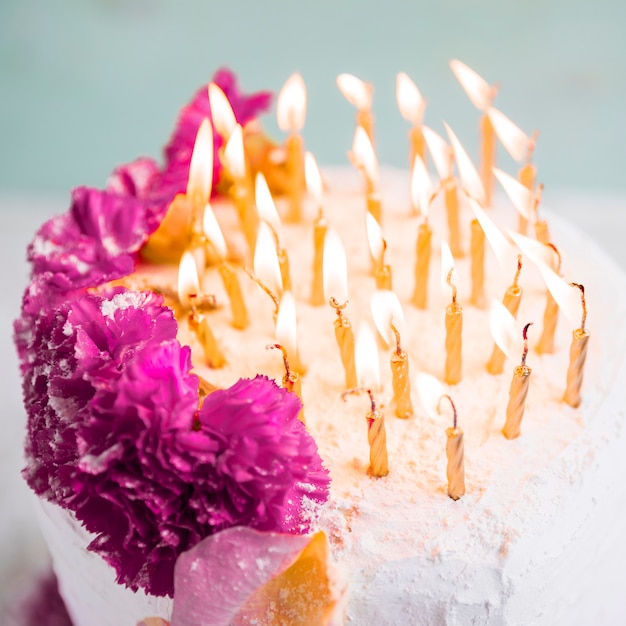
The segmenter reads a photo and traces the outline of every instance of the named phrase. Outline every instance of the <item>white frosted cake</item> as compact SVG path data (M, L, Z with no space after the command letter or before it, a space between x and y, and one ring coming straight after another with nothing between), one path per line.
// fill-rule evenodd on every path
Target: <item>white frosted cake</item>
M321 530L329 547L328 590L322 612L280 613L272 603L243 610L224 583L233 566L232 553L217 553L211 566L213 585L199 578L212 607L201 618L184 611L177 564L173 598L146 595L140 574L135 578L137 593L115 582L117 572L86 546L97 535L106 542L106 522L98 526L93 502L78 504L50 479L46 487L30 474L31 486L47 500L67 498L64 508L41 499L41 526L49 544L61 593L75 626L133 626L144 618L159 617L177 626L188 624L306 624L313 613L321 623L370 625L453 624L620 624L626 617L626 600L621 592L621 569L626 553L621 537L626 513L624 417L626 368L626 338L619 325L626 314L626 278L593 242L554 215L547 215L552 238L561 253L563 276L587 287L591 339L584 371L583 401L577 409L563 402L573 325L563 314L559 317L553 354L536 353L546 301L546 286L538 269L526 258L518 281L524 291L518 315L519 342L500 375L489 374L486 368L493 346L487 309L470 305L469 224L474 215L463 198L460 206L461 244L466 255L456 259L458 300L463 307L462 381L442 388L454 400L465 439L465 494L456 501L449 497L446 476L446 429L452 426L452 413L446 408L434 415L418 392L418 373L444 380L446 307L450 302L450 288L441 284L440 246L449 233L441 197L430 208L433 236L427 308L413 306L417 231L423 219L411 209L409 173L383 168L380 189L386 257L405 319L401 345L409 358L413 415L403 420L394 414L390 359L393 349L378 339L381 386L372 390L385 421L389 470L385 477L371 476L366 415L371 407L366 396L341 397L347 386L333 327L337 315L330 305L310 305L314 248L312 225L318 208L307 198L300 223L283 223L277 235L288 253L297 312L297 339L306 430L314 441L330 480L327 497L306 497L306 491L324 491L313 477L295 478L300 507L299 527L256 527L309 538ZM235 328L217 264L208 263L199 291L214 295L218 307L205 314L226 363L212 369L185 313L177 309L179 343L191 346L193 370L214 388L227 390L240 379L264 375L280 383L284 373L280 352L265 347L276 342L273 300L237 267L250 324L244 329ZM376 290L365 225L366 204L360 176L350 168L324 169L324 215L347 249L349 302L343 314L356 330L362 320L370 321L370 299ZM132 292L140 285L176 288L177 267L141 262L114 279L130 291L101 292L100 313L110 319L143 301ZM522 353L521 327L531 321L527 364L532 370L520 437L511 440L502 435L512 375ZM84 451L95 444L81 433L77 464L87 484L118 451L115 440L103 445L100 456ZM486 301L502 299L516 268L501 268L489 248L485 255ZM217 197L212 204L232 252L245 248L231 200ZM75 323L70 314L46 345L48 365L65 339L80 335L88 322ZM500 229L517 227L517 215L507 199L499 197L488 214ZM69 421L77 406L67 394L61 398L49 381L47 393L56 419ZM259 557L240 562L240 581L257 580L269 565ZM40 234L33 244L34 254L50 257L55 244ZM18 345L33 345L33 330L17 322ZM51 368L42 364L38 374L27 374L34 389ZM92 535L75 520L73 510L90 520ZM216 541L241 527L235 523L212 535ZM277 199L279 213L286 214L286 200ZM297 608L302 600L290 595L289 602ZM320 599L305 592L306 602ZM31 300L41 294L31 286ZM127 358L141 358L140 350Z

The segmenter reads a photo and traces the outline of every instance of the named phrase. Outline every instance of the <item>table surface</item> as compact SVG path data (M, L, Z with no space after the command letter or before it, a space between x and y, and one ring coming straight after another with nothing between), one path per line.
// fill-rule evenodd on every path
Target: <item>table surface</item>
M21 477L24 418L17 361L12 340L12 322L18 315L21 295L28 278L28 267L25 260L25 249L37 227L48 217L65 210L67 200L59 196L16 194L12 195L0 194L0 257L2 298L0 304L2 330L0 337L3 357L0 367L0 383L2 390L2 435L0 441L0 584L0 615L2 611L2 598L29 576L31 572L45 562L45 549L39 535L32 508L32 497ZM616 263L626 270L626 247L623 240L626 233L626 194L587 194L570 191L560 191L547 196L546 203L554 212L566 217L595 240Z

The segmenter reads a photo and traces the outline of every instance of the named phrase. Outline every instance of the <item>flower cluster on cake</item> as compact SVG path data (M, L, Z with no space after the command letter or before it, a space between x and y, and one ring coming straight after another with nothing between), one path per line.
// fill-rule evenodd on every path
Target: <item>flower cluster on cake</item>
M530 157L536 143L493 107L494 90L467 67L454 61L453 69L475 105L482 110L482 167L480 175L454 133L448 128L449 143L421 122L426 102L406 74L398 77L399 110L411 123L411 175L377 167L370 87L349 74L337 79L341 91L357 108L357 128L351 158L365 179L365 195L354 171L325 170L323 181L299 134L304 122L305 89L298 75L288 81L278 99L279 126L290 134L283 146L265 136L256 118L270 106L270 93L242 95L231 72L222 69L182 110L161 164L147 157L115 168L104 189L74 189L69 210L41 226L27 252L33 271L15 327L28 420L24 477L42 502L42 523L63 597L75 626L119 624L184 625L386 623L523 623L519 607L538 594L544 578L525 575L532 566L563 568L564 557L529 549L525 539L562 527L565 543L576 534L570 520L587 517L588 491L560 491L563 483L582 484L581 451L609 454L604 436L586 424L578 409L589 337L586 327L585 267L564 252L576 238L563 226L537 217L541 191ZM496 137L523 166L518 179L493 168ZM579 607L560 608L557 584L534 616L583 614ZM514 206L492 206L494 171ZM601 356L619 372L624 360L617 343ZM441 248L442 290L430 261ZM389 371L379 372L380 346L389 351ZM533 352L531 320L544 317ZM585 405L589 415L605 400L601 392ZM573 563L572 572L589 567L587 555ZM573 286L559 276L562 267L578 281ZM529 502L541 503L547 513L539 518ZM557 323L559 307L574 324ZM428 166L431 161L440 181L434 186ZM370 309L379 337L367 328ZM522 363L504 368L508 354ZM356 396L368 393L367 412ZM603 280L621 281L608 271Z

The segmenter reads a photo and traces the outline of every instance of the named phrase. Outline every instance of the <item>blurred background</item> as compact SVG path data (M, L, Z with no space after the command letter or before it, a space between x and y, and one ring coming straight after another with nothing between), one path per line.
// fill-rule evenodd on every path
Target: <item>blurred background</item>
M352 141L354 111L336 89L335 76L348 71L374 84L380 162L403 166L407 164L406 123L397 110L394 93L396 72L405 71L412 77L428 101L425 122L441 133L446 119L472 154L476 153L478 115L449 70L447 61L457 57L479 72L488 82L502 84L495 104L528 133L540 129L536 160L545 188L571 187L601 190L626 190L624 104L626 100L626 4L612 0L529 0L525 2L494 0L387 1L319 0L313 2L234 0L228 2L149 0L1 0L0 5L0 189L64 192L79 184L101 185L114 165L142 154L157 156L172 127L179 107L222 65L230 66L239 76L245 90L278 89L293 71L301 72L309 89L309 109L304 133L308 146L323 164L346 163L345 153ZM273 114L265 117L267 127L278 134Z
M490 82L502 85L495 105L528 133L540 129L535 161L545 187L544 204L574 220L626 268L626 249L621 241L626 217L626 3L613 0L497 0L381 1L369 0L230 0L222 2L202 0L0 0L0 211L1 321L2 433L0 455L0 588L10 590L20 583L43 555L26 489L18 474L22 464L23 412L10 326L18 313L20 297L27 280L25 249L36 227L48 216L66 209L71 187L83 184L102 186L113 167L141 155L158 156L172 129L179 108L223 65L235 70L245 91L278 90L291 73L298 70L306 81L309 97L304 139L321 164L346 164L354 128L354 110L337 91L334 78L341 72L351 72L373 84L380 162L405 167L408 159L407 122L400 116L395 101L395 73L407 71L428 101L425 123L442 133L445 118L475 158L477 154L479 116L448 68L448 60L458 57ZM499 149L499 163L506 171L516 171L517 166ZM263 119L270 132L280 139L273 113Z

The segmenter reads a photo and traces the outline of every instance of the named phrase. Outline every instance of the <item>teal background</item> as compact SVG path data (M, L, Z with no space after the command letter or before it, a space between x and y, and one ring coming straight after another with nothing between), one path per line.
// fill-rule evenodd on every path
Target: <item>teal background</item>
M101 185L114 165L142 154L157 156L170 133L178 108L223 64L236 70L245 90L278 89L293 71L300 71L308 85L309 101L305 140L322 164L346 163L354 126L354 110L336 90L335 76L349 71L373 83L380 162L406 165L408 125L395 107L395 74L401 70L409 73L429 102L425 122L442 133L445 118L471 152L476 155L478 115L447 67L450 57L463 60L490 81L502 83L496 105L526 131L541 129L536 159L547 193L554 187L625 190L626 3L612 0L528 0L524 2L441 0L437 2L361 1L234 0L219 2L196 0L0 0L0 191L66 192L77 184ZM264 118L270 131L279 137L273 114ZM499 163L510 172L515 168L510 159L502 158Z

